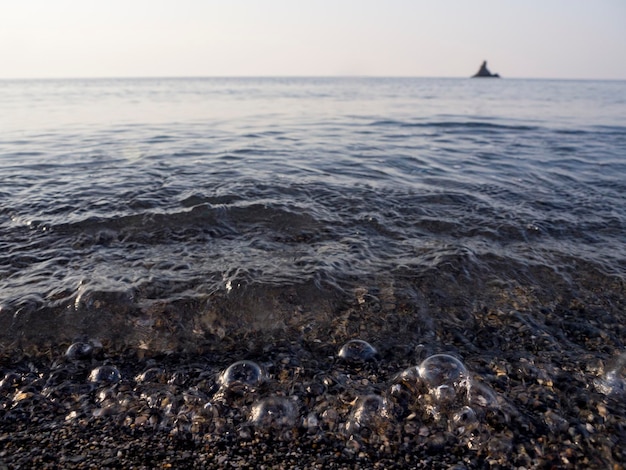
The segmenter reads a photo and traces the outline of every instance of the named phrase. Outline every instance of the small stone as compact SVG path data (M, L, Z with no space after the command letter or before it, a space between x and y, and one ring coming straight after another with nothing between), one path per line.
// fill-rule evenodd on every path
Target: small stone
M115 383L120 381L121 377L119 370L115 367L110 365L105 365L96 368L92 370L89 376L89 381L99 383Z

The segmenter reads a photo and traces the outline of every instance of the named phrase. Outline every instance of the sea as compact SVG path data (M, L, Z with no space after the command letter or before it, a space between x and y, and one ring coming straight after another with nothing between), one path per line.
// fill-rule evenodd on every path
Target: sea
M626 332L626 81L434 78L223 78L191 78L0 80L0 348L7 354L39 354L75 343L145 355L234 350L262 365L274 344L289 344L291 356L309 354L318 346L325 361L349 340L368 341L382 360L419 364L428 354L443 353L459 358L487 377L500 377L499 364L508 363L504 375L531 363L541 378L576 363L583 388L606 394L623 393Z
M302 326L333 315L337 302L354 299L356 290L379 292L397 285L428 297L428 283L442 284L441 301L462 291L467 307L492 300L476 283L506 291L519 287L545 294L555 303L563 293L551 292L558 284L571 291L584 281L589 291L609 291L615 282L623 288L626 258L626 83L617 81L507 80L394 78L193 78L177 79L23 80L0 82L1 132L0 141L0 321L2 340L38 341L44 336L60 339L111 333L150 342L151 311L168 306L167 321L190 325L192 337L205 334L193 327L219 297L220 305L235 297L234 310L213 314L217 329L272 329L293 323L293 305L306 312ZM281 304L283 292L302 289L303 298ZM183 327L168 339L174 346L190 329Z

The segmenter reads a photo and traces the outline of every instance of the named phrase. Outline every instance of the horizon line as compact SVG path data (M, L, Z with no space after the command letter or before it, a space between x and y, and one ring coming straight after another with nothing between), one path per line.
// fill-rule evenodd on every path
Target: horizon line
M146 80L155 79L165 80L169 79L173 80L196 79L449 79L490 78L492 77L452 76L401 75L371 75L363 74L347 75L349 74L341 75L335 75L121 75L99 76L50 76L0 77L0 81L33 81L40 80L44 81L63 80ZM584 78L562 77L512 77L500 76L499 80L551 80L574 81L626 81L626 78Z

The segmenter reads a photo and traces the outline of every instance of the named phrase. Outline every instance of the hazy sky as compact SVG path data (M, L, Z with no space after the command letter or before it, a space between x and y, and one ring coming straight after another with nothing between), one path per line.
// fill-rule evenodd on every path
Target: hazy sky
M626 0L221 0L2 0L0 4L0 78L61 77L196 76L313 76L344 75L460 77L473 74L485 58L492 70L506 77L626 79Z

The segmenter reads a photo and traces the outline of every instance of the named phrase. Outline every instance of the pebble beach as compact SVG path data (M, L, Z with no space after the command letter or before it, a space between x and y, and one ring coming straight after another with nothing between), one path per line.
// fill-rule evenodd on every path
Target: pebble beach
M411 332L421 330L419 322L404 325L404 332L396 328L407 319L406 303L382 305L374 295L345 307L321 337L302 331L296 340L277 340L276 332L215 340L195 350L153 354L131 349L116 351L113 345L85 342L39 348L35 351L3 353L0 412L1 468L320 468L623 468L626 445L624 358L601 360L592 352L568 358L553 346L549 326L559 318L575 317L565 330L570 338L584 340L588 349L608 350L607 339L591 326L599 321L598 311L582 320L584 303L573 298L568 311L537 312L532 325L488 311L476 312L480 326L471 331L461 325L440 324L425 343ZM371 308L382 309L385 319L378 333L395 340L380 347L363 340L343 341L359 329L338 334L344 321L357 326ZM435 372L452 375L432 380L427 366L433 359L442 361ZM479 352L488 346L498 348L498 356Z

